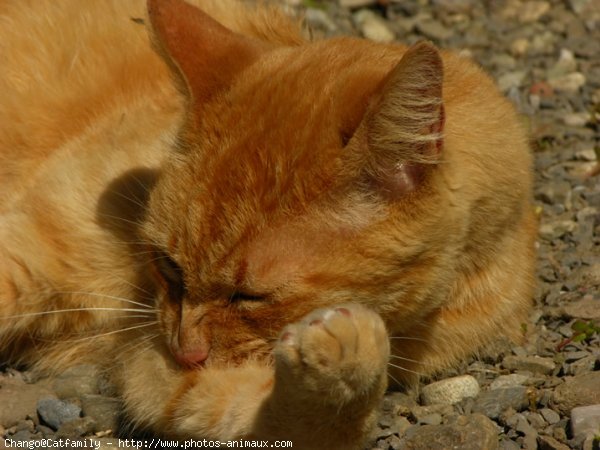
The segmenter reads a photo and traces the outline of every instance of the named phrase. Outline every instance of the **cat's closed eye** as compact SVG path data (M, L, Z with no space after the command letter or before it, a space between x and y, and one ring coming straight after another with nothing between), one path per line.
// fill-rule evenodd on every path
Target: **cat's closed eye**
M262 294L255 294L243 291L236 290L230 295L229 299L231 303L243 301L261 301L266 299L266 295Z
M185 293L186 288L183 276L183 271L177 262L163 251L156 250L153 259L154 266L158 274L159 279L168 292L169 296L172 300L181 300Z

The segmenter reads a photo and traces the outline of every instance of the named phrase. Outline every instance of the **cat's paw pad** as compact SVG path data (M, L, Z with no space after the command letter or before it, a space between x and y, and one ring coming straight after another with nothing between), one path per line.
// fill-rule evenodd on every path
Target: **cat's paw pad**
M322 399L328 396L337 401L348 401L380 394L385 385L387 365L389 354L389 341L385 326L379 315L360 305L348 304L328 309L316 310L297 323L290 325L284 329L275 348L276 372L279 383L289 384L306 395L317 394Z

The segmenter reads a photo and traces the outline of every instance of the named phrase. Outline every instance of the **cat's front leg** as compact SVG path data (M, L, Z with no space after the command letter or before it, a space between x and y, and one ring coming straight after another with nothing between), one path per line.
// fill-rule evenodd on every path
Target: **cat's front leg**
M298 448L331 449L346 449L359 448L373 426L377 408L387 385L387 364L389 356L389 340L383 321L377 314L359 305L349 304L329 309L317 310L298 323L286 327L275 348L275 381L272 393L265 403L263 415L259 415L259 420L268 420L257 425L267 430L269 435L278 434L280 439L291 439Z

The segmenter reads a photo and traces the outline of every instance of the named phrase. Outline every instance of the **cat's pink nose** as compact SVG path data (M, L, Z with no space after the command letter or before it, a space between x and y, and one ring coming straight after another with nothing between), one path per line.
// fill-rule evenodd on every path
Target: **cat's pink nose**
M209 350L197 349L185 351L181 349L172 349L173 355L178 364L184 367L192 368L201 365L208 357Z

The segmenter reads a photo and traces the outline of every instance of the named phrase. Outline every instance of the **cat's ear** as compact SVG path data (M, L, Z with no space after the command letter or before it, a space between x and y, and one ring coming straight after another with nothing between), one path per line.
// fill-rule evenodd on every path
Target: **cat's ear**
M368 184L378 186L387 197L398 198L418 187L440 159L443 145L444 109L442 98L443 64L439 52L431 43L421 42L409 48L384 81L379 94L366 113L360 127L363 134L364 155L362 173L370 179Z
M202 102L227 87L238 73L257 59L263 48L260 42L235 33L222 25L198 8L191 5L182 0L148 0L147 5L152 30L151 37L154 45L163 58L171 68L177 78L180 89L194 102Z

